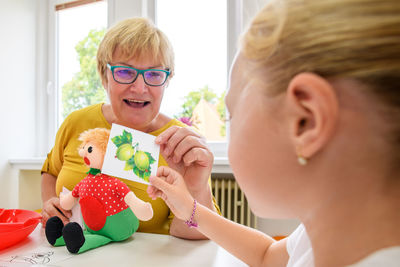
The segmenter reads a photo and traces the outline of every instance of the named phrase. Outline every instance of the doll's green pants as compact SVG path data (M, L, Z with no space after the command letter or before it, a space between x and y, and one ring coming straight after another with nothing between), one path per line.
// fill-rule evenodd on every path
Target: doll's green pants
M91 229L85 224L86 229L83 232L85 238L85 242L79 250L78 253L81 253L91 249L99 247L109 243L113 241L122 241L128 238L137 231L139 225L139 221L130 208L128 208L114 215L107 217L105 225L99 231L95 231ZM64 238L62 236L56 240L54 246L64 246L65 244Z

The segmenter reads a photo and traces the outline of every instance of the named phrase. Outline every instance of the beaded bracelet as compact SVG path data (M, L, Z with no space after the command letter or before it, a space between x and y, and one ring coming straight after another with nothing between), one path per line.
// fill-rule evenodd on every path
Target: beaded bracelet
M195 199L194 201L194 205L193 209L192 214L189 220L185 221L185 222L189 228L197 228L198 226L198 224L193 221L196 209L196 205L197 203Z

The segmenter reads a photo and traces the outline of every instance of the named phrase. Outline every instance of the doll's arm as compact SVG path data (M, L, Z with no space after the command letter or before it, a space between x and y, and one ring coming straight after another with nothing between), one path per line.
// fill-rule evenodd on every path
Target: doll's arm
M73 206L77 203L78 199L79 198L75 198L72 194L72 192L70 192L66 194L60 194L60 204L63 209L67 210L71 210Z
M150 220L153 216L153 210L151 204L147 202L142 201L141 199L137 198L135 194L131 191L126 195L124 199L128 206L131 208L133 212L139 220L146 221Z

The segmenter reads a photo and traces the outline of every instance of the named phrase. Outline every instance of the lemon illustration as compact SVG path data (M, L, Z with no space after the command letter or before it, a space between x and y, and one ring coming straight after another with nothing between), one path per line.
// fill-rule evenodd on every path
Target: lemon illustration
M148 170L150 164L148 155L144 152L142 151L137 151L134 156L134 161L136 166L139 170L144 171Z
M119 147L118 148L116 154L117 158L122 161L126 161L130 159L133 155L134 153L134 149L131 144L123 144Z

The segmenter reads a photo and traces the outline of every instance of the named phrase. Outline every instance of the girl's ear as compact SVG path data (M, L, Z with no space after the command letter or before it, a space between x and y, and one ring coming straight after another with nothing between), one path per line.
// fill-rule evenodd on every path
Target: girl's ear
M290 136L297 154L306 158L310 158L327 144L335 129L338 118L338 101L336 93L332 85L325 79L313 73L300 73L292 79L288 87L285 101L286 101L290 116L289 121Z

